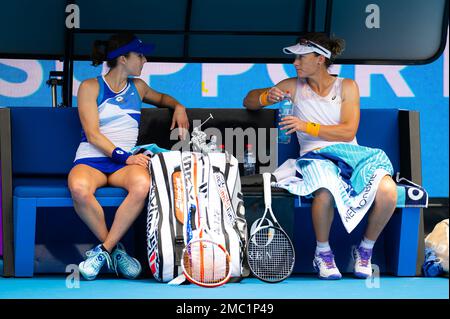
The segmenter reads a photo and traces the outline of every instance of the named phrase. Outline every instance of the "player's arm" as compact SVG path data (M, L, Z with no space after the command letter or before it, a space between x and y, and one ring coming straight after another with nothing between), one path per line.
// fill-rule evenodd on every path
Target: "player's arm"
M262 108L279 102L283 99L284 95L288 92L292 97L295 96L296 84L296 78L290 78L281 81L273 87L266 88L256 89L249 91L243 101L243 105L248 109L253 110L257 110Z
M107 156L111 157L112 153L115 148L114 144L100 132L99 125L99 118L97 100L99 89L99 85L97 79L89 79L82 82L78 91L78 110L81 123L87 139L89 143L95 146L103 152Z
M167 94L161 93L149 87L142 79L137 78L133 80L138 90L143 102L154 105L160 108L169 108L174 110L178 107L184 108L184 106L174 98Z
M320 127L318 136L327 141L341 141L348 142L352 141L355 137L358 129L360 117L360 98L358 86L354 80L348 79L344 79L342 85L342 100L340 122L338 125L324 125Z
M189 128L189 122L185 107L174 98L169 95L161 93L149 87L143 80L139 79L134 79L134 82L142 98L142 102L154 105L160 108L169 108L174 111L173 115L170 130L174 129L176 125L180 129L179 134L180 138L184 139L185 138Z

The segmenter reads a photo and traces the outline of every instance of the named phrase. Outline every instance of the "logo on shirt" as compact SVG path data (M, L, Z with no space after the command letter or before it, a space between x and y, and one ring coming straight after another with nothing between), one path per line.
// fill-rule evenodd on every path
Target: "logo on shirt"
M118 98L117 96L115 100L120 103L121 102L123 102L124 98L122 96L118 96Z

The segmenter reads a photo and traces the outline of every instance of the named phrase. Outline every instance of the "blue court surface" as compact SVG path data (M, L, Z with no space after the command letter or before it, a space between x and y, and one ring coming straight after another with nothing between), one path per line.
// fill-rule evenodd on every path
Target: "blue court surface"
M62 275L37 275L33 278L6 278L0 277L0 299L177 299L181 298L198 299L339 299L449 299L449 279L444 277L431 278L419 277L400 277L382 276L377 280L369 281L356 279L346 274L343 279L338 281L330 281L320 280L311 275L293 276L283 282L275 284L264 283L254 278L247 278L238 283L229 283L224 286L216 288L204 288L191 284L187 284L179 286L171 286L159 283L152 279L129 280L116 278L107 274L92 281L84 281L74 282Z

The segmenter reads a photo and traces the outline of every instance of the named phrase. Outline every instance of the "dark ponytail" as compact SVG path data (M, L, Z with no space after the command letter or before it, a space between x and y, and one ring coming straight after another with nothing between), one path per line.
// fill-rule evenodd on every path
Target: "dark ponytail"
M308 33L299 39L306 39L318 44L331 51L331 59L326 58L326 62L325 63L327 68L332 65L334 61L337 56L341 55L345 48L345 40L338 38L329 38L326 34L322 33Z
M95 40L93 45L92 58L92 65L95 66L101 65L103 62L107 60L107 53L108 41L96 40Z
M114 68L117 64L117 58L113 60L108 61L107 58L108 53L113 51L131 42L135 38L134 34L126 32L127 33L123 33L115 34L110 37L108 41L99 40L95 40L93 44L93 49L91 59L92 57L92 65L95 66L101 65L106 60L109 68ZM128 53L124 55L128 58Z

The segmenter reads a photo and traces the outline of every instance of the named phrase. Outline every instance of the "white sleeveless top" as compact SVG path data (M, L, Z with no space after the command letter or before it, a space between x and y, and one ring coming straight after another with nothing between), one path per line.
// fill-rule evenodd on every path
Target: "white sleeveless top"
M119 92L113 91L105 80L104 76L97 76L100 88L97 100L99 119L99 126L100 132L104 135L116 146L128 151L135 146L137 140L139 127L141 106L142 102L137 89L133 83L132 79L128 79L126 86ZM87 140L85 133L82 128L81 137L81 142L76 152L75 161L86 158L108 158L103 152Z
M297 78L297 83L296 94L294 98L294 106L293 115L304 121L317 123L321 125L338 125L340 122L340 115L342 99L341 95L343 78L337 77L328 95L323 97L314 92L304 78ZM328 141L324 140L319 137L315 137L306 133L297 131L296 133L300 146L300 156L301 156L312 150L339 143L345 143L357 145L356 137L350 142Z

